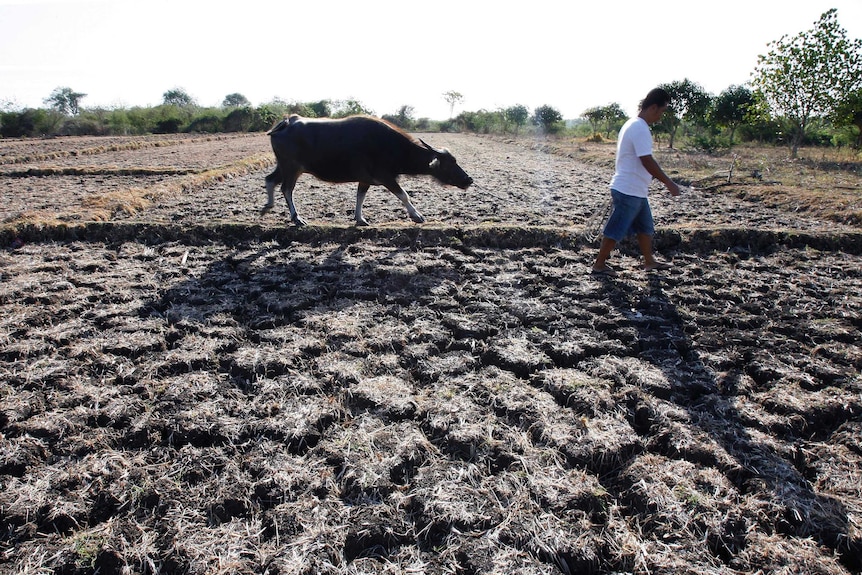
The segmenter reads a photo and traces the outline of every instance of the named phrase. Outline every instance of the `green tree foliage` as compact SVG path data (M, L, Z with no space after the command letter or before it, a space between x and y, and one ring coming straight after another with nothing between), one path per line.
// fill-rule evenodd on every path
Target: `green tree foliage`
M581 117L587 120L591 127L593 136L599 132L599 128L604 118L604 110L602 106L594 106L582 112Z
M196 115L187 127L185 131L195 133L216 133L224 131L223 119L221 115L218 111L209 110L204 113Z
M733 144L735 131L746 119L750 109L755 103L754 95L751 90L744 86L732 85L713 99L708 115L709 121L717 127L729 129L729 140L731 145Z
M265 131L271 128L283 118L287 110L287 104L277 101L272 102L260 105L255 111L255 116L254 121L250 129L252 131Z
M255 110L250 106L236 107L228 112L223 121L223 130L226 132L246 132L250 131L255 121Z
M509 124L514 124L516 134L526 125L529 119L529 111L527 107L521 104L517 104L503 110L504 128Z
M618 132L627 118L627 115L620 105L619 103L613 103L603 107L603 115L602 120L604 123L605 135L609 138L612 132Z
M504 115L503 111L488 111L483 109L475 112L461 112L454 121L460 130L485 134L503 130L504 122Z
M0 113L0 136L5 137L17 137L36 136L53 134L56 126L56 112L52 112L42 109L33 109L29 108L18 112L11 111Z
M752 91L752 101L746 109L744 121L739 127L739 131L743 140L754 141L761 143L774 143L778 140L782 128L779 122L772 116L768 102L760 90L756 89Z
M563 127L562 122L563 118L561 113L554 108L548 105L543 105L536 109L532 117L533 124L539 128L544 133L555 133L560 131Z
M360 102L354 99L348 99L346 100L336 100L331 103L331 109L332 117L336 118L340 118L355 115L373 115L373 111L367 108Z
M403 129L408 130L413 129L414 123L414 108L411 106L405 105L400 107L396 114L387 114L382 116L383 119Z
M862 89L858 89L844 96L835 108L832 114L832 120L835 125L839 127L854 127L856 131L856 136L855 147L858 148L862 147Z
M332 117L331 100L320 100L320 101L308 103L305 105L309 113L302 115L307 115L311 117Z
M251 103L245 96L239 93L233 93L226 96L222 103L222 107L227 108L231 108L250 107Z
M606 137L610 138L611 132L618 130L626 120L626 114L622 108L618 103L613 103L608 105L592 107L583 112L581 116L589 122L593 135L598 134L602 129L605 133Z
M59 87L54 89L50 96L45 99L44 103L50 106L51 108L64 115L78 115L80 111L80 102L87 94L75 92L70 88L66 87Z
M163 104L167 106L186 107L192 107L196 105L194 100L183 88L175 88L165 92L163 95Z
M683 80L661 85L660 87L667 91L671 98L671 103L659 124L660 130L666 132L669 136L668 148L673 148L675 136L683 120L701 126L705 124L712 97L698 84L686 78Z
M797 157L798 149L813 118L833 113L844 95L856 91L862 84L862 40L849 40L844 29L839 26L836 8L823 13L811 30L804 31L792 37L785 36L768 44L769 53L759 56L757 66L753 74L753 85L762 92L770 106L776 113L784 117L788 123L791 157Z

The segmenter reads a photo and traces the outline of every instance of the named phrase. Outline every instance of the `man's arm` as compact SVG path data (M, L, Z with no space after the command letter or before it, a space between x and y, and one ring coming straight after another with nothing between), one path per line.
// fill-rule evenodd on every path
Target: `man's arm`
M649 174L664 184L670 192L672 196L678 196L680 193L680 187L668 177L651 154L645 156L640 156L640 161Z

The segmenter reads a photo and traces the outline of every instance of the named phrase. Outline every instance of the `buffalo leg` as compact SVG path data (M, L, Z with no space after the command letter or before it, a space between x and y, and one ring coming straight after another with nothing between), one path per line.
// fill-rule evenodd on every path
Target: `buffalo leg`
M274 206L274 193L276 185L282 184L282 180L281 173L277 165L273 172L265 177L265 184L267 195L267 202L262 208L261 213L268 213Z
M357 191L355 214L355 221L357 226L367 226L369 225L362 215L362 207L368 190L370 186L369 184L359 183Z
M416 223L423 223L426 219L416 209L413 205L407 193L396 183L391 184L386 186L402 203L406 209L411 219Z
M296 226L303 226L307 224L303 219L299 217L293 200L293 193L299 174L294 174L284 179L281 189L289 208L291 220Z

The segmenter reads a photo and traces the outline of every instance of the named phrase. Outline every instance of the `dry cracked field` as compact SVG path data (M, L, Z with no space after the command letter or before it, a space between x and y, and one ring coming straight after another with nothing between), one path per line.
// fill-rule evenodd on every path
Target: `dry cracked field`
M608 162L585 162L536 143L465 135L426 134L426 142L449 147L478 185L464 192L415 177L402 180L428 222L412 225L395 197L374 187L364 207L371 228L352 227L353 189L301 177L295 197L300 214L313 225L300 229L287 226L284 202L263 216L263 177L272 167L267 137L254 135L0 141L0 572L19 574L624 574L859 574L862 570L862 241L859 228L744 193L756 181L740 173L735 186L703 185L675 200L656 189L657 249L675 267L658 275L641 272L631 243L613 257L621 276L605 280L587 274L596 247L580 233L607 195ZM673 175L685 184L695 179L683 162Z

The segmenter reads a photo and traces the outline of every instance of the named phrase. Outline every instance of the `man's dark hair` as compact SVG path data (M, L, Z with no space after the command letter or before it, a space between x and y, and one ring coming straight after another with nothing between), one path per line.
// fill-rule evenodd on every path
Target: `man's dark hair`
M653 105L657 105L662 107L670 104L671 99L669 94L663 88L653 88L640 103L640 110L644 110Z

